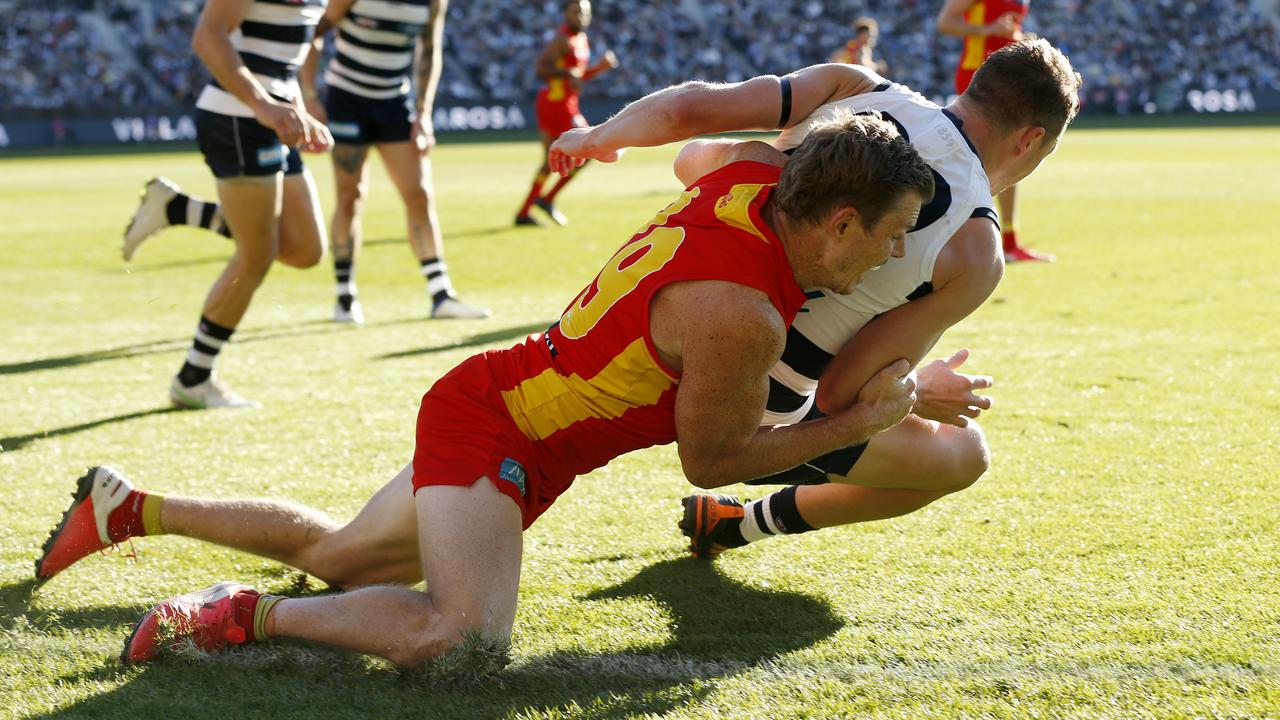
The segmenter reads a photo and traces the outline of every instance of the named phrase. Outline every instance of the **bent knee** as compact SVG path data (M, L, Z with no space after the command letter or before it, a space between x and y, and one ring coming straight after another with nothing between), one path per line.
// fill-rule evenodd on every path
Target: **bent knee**
M283 264L300 269L306 269L318 265L324 258L324 246L317 243L301 248L292 248L280 252L277 259Z
M399 667L414 668L454 652L473 653L476 657L468 659L467 666L476 667L484 673L484 664L492 664L488 671L495 672L505 665L508 637L493 637L491 632L476 621L466 616L432 612L406 634L403 644L388 654L388 659Z
M970 420L966 428L955 428L949 441L951 448L951 460L948 475L943 487L948 492L955 492L966 489L976 483L990 468L990 452L983 431L976 421Z

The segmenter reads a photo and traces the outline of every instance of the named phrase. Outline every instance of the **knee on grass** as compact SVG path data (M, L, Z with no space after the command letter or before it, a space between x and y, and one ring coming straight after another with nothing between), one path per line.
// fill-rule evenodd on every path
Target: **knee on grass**
M452 676L483 677L499 672L509 661L510 643L508 635L494 632L475 619L480 613L445 613L433 612L405 634L405 643L386 654L388 659L397 666L407 669L427 669Z

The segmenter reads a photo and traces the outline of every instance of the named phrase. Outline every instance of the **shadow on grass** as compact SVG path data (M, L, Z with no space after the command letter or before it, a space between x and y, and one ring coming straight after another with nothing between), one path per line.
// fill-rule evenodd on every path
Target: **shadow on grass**
M723 575L712 565L682 558L652 564L627 581L580 598L588 604L636 597L663 606L671 618L671 638L660 647L601 653L562 651L517 661L493 682L431 685L428 674L404 673L342 653L295 644L271 644L222 655L197 663L168 662L137 669L112 664L76 672L59 679L63 683L119 686L41 717L108 717L128 707L131 717L254 714L272 717L509 717L537 713L593 718L664 714L696 702L715 690L712 681L752 670L832 636L843 624L828 604L805 594L747 587ZM93 609L84 620L116 622L117 617Z
M165 414L178 411L178 408L167 406L117 415L59 428L48 429L35 433L24 435L0 438L0 452L13 452L19 450L34 441L73 434L110 424L124 422L149 416Z
M18 374L36 371L80 366L105 361L129 358L162 353L178 353L191 343L191 336L152 341L68 355L51 357L0 365L0 375ZM344 326L339 326L328 320L310 320L291 323L286 326L277 326L242 330L235 336L234 343L241 344L297 336L341 332L349 329ZM406 322L417 322L418 319L388 321L382 324L396 324Z
M129 275L140 274L205 265L220 264L226 264L231 258L230 252L219 255L150 264L143 263L126 265L124 268L106 269L102 270L103 274L120 275ZM231 248L230 241L226 247Z
M505 340L521 339L532 333L545 331L552 323L548 322L543 322L519 326L509 327L473 335L465 339L442 345L430 346L408 350L399 351L376 356L377 360L392 360L485 345Z

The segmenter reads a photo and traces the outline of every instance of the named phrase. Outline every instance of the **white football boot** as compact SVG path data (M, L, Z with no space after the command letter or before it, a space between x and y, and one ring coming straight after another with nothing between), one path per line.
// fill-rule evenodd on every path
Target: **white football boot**
M483 319L491 316L491 311L486 308L476 307L463 302L453 297L447 297L442 301L435 305L430 316L434 319Z
M350 323L356 325L364 325L365 319L362 306L359 300L353 299L349 309L344 309L340 303L335 303L333 314L333 321L336 323Z
M173 405L180 408L191 409L244 408L259 408L260 403L246 399L230 389L214 374L204 381L190 387L183 385L177 376L172 379L170 390L170 397Z
M179 187L164 177L155 177L149 181L144 188L139 206L125 232L122 248L123 259L127 262L131 260L139 246L147 239L169 225L166 206L180 191Z

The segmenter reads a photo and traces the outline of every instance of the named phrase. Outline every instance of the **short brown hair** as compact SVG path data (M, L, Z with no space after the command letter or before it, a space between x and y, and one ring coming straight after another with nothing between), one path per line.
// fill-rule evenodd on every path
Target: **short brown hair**
M933 174L914 148L890 123L882 119L878 113L857 116L844 110L831 120L814 126L793 153L783 170L775 192L777 206L795 221L805 224L819 223L838 207L854 207L861 216L863 226L869 230L908 192L918 192L923 202L928 202L934 194Z
M971 99L986 118L1005 131L1030 125L1042 127L1050 137L1058 137L1078 112L1081 77L1073 68L1068 58L1044 38L1014 42L991 54L977 70L963 96Z

